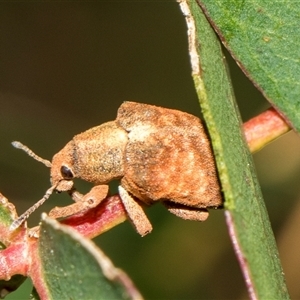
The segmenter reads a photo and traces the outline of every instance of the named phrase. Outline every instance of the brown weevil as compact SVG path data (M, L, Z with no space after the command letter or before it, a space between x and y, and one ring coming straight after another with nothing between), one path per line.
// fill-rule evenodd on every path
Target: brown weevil
M80 178L95 185L94 189L116 179L120 180L119 193L128 216L139 234L143 236L151 231L152 227L142 208L142 204L148 205L161 200L170 212L184 219L203 221L207 219L208 215L207 208L216 208L222 205L222 199L213 156L209 140L201 122L197 117L180 111L132 102L124 102L119 108L116 120L92 128L75 136L62 150L55 154L51 163L36 156L31 150L16 141L15 146L24 150L30 155L51 167L51 186L42 199L14 222L11 227L12 230L18 227L30 214L33 210L47 199L54 190L60 192L65 191L69 192L74 200L82 201L85 197L73 190L73 178ZM101 202L105 197L108 189L102 187L98 202Z

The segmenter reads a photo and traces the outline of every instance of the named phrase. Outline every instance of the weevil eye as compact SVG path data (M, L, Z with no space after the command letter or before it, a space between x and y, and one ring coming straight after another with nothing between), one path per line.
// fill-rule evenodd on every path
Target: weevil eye
M61 171L61 175L62 175L64 179L68 180L73 179L74 175L71 169L68 167L64 165L63 165L60 170Z

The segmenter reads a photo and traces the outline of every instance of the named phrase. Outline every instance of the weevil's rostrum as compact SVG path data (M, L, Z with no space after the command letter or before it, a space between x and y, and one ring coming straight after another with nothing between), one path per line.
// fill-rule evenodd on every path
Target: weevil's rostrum
M96 185L103 185L115 179L120 179L119 193L129 218L140 234L144 235L151 231L152 227L141 207L141 203L150 204L156 201L162 201L170 212L184 219L204 221L208 216L207 208L217 208L222 204L222 200L211 147L201 121L196 117L180 111L132 102L124 102L120 107L115 121L108 122L77 135L59 152L53 157L51 169L51 178L52 186L56 186L56 191L68 191L72 189L73 183L73 178L80 178Z

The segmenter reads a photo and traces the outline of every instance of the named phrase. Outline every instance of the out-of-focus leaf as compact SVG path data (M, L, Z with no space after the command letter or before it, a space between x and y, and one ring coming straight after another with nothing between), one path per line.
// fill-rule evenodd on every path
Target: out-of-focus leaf
M40 298L35 288L33 287L32 291L30 295L29 300L40 300Z
M1 244L0 248L5 248L10 241L11 237L11 232L9 229L10 226L13 221L17 216L15 208L15 206L11 203L0 193L0 242Z
M22 283L26 280L26 277L21 275L14 275L9 281L1 280L0 281L0 298L2 299L10 293L14 291L19 288Z

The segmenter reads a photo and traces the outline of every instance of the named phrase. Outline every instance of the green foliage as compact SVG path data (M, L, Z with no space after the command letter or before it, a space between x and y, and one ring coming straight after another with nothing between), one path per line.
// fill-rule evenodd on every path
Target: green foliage
M208 17L219 34L224 44L238 62L240 66L245 73L262 92L268 100L278 108L298 131L300 130L300 83L300 74L299 69L300 65L299 54L300 37L299 33L300 1L276 1L260 0L238 1L232 0L222 1L214 1L204 0L199 2L201 2Z
M277 248L265 207L251 156L243 137L242 124L235 102L220 46L215 34L195 1L190 1L190 6L195 23L197 35L194 42L199 60L200 72L194 72L193 75L204 117L207 122L215 152L216 158L225 199L225 207L231 215L233 224L230 225L236 234L241 253L245 260L244 270L250 277L256 296L261 299L289 299L281 267ZM267 35L270 41L266 41L262 32L273 32L278 24L258 26L262 17L266 18L267 9L262 6L249 7L250 3L244 2L239 6L237 2L221 1L203 1L216 27L221 29L225 45L229 44L234 55L245 67L245 72L251 75L275 103L284 107L291 120L295 120L297 113L296 109L298 98L292 95L295 91L290 87L291 93L287 95L286 88L282 81L287 79L283 74L279 74L278 66L274 67L281 60L280 66L284 65L282 58L277 58L286 45L279 46L275 40L275 36ZM286 72L291 68L289 59L285 67ZM260 32L260 43L254 43L258 38L256 32ZM275 4L274 9L278 14L278 8ZM270 52L275 56L273 62ZM253 11L257 15L250 15ZM260 59L256 58L260 52ZM276 81L269 79L276 77ZM295 85L294 80L289 83ZM295 50L293 46L291 51Z
M121 284L117 280L120 275L109 260L92 242L77 233L69 227L61 225L57 222L50 219L44 219L41 226L41 233L39 241L40 267L43 269L42 274L48 299L129 299L128 295Z

